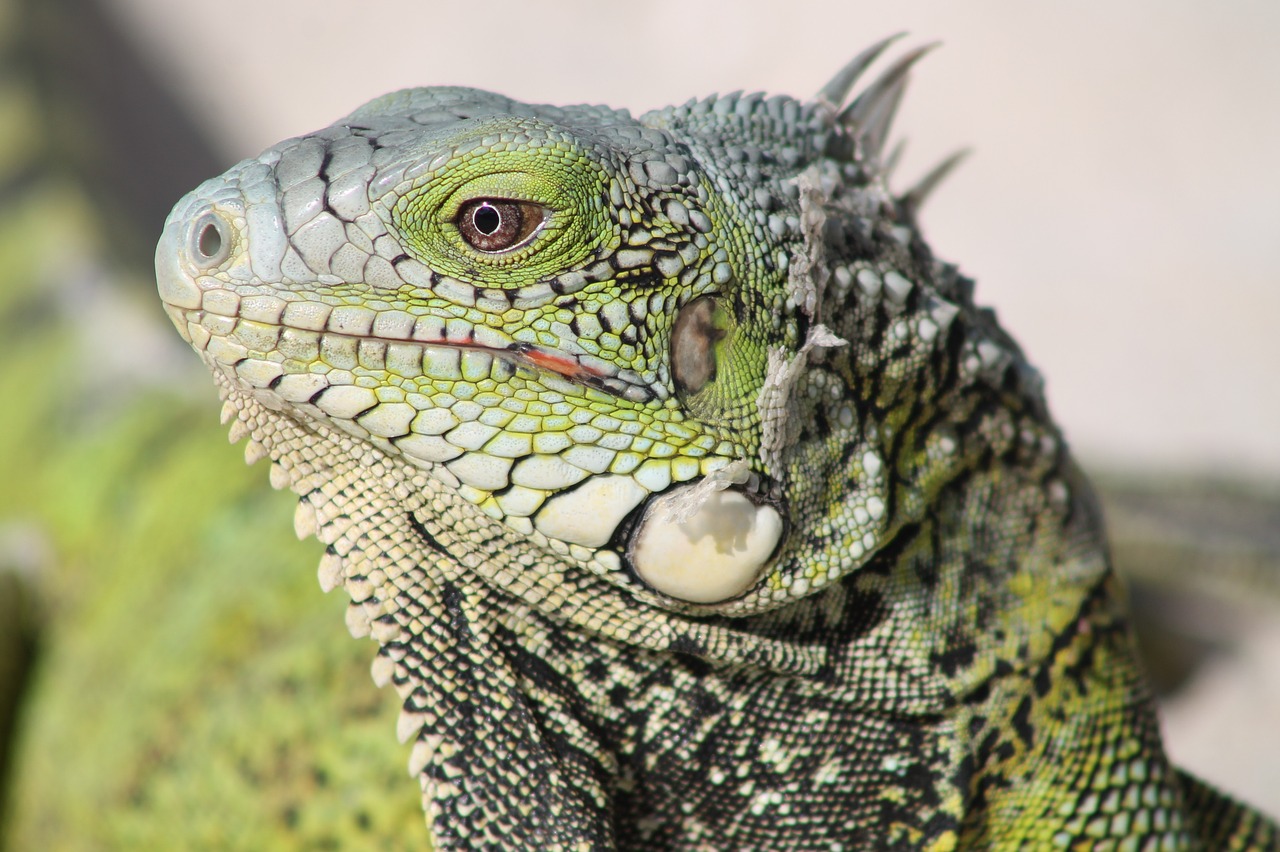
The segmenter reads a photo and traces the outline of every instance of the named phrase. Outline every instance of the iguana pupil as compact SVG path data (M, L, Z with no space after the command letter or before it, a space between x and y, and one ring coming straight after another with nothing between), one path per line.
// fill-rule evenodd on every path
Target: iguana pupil
M487 236L492 236L503 225L503 219L500 213L490 204L486 202L479 207L473 216L473 221L478 231Z
M538 207L529 203L502 199L475 199L465 203L458 212L457 225L465 241L474 248L482 252L491 253L506 251L528 241L543 220Z

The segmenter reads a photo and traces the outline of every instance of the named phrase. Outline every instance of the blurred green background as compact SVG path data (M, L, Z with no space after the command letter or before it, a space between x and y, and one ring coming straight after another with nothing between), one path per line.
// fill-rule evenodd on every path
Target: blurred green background
M212 383L161 314L150 271L152 246L171 203L192 186L281 137L326 124L364 99L402 84L469 83L536 100L603 100L636 107L749 84L805 94L864 42L904 26L952 44L916 74L924 96L905 115L916 164L963 143L979 153L941 194L926 224L942 255L959 259L1047 373L1051 401L1104 489L1118 562L1131 581L1150 666L1164 692L1170 752L1220 785L1280 813L1280 402L1277 274L1276 205L1259 214L1235 200L1275 188L1277 170L1250 165L1250 151L1275 151L1280 65L1249 53L1259 33L1280 34L1280 18L1263 4L1241 4L1246 20L1204 28L1183 3L1166 4L1149 18L1084 2L1066 21L998 1L967 5L1001 22L995 33L940 3L854 4L838 14L802 3L782 22L755 4L593 6L487 3L484 25L459 9L396 2L357 4L56 0L0 0L0 797L0 845L16 849L421 847L425 836L415 783L403 771L408 752L394 742L395 695L375 690L367 674L373 648L342 628L343 601L321 595L314 578L320 545L293 539L291 498L268 490L265 468L247 468L226 440ZM1206 132L1217 144L1197 158L1160 148L1144 128L1179 128L1194 151ZM1058 50L1079 57L1054 77L1036 77ZM976 65L989 76L964 84L951 71ZM1116 44L1146 53L1149 65L1115 56ZM1084 161L1043 150L1051 136ZM1209 83L1198 69L1209 55L1221 64ZM1057 140L1081 114L1093 123ZM1054 104L1031 118L1019 103Z

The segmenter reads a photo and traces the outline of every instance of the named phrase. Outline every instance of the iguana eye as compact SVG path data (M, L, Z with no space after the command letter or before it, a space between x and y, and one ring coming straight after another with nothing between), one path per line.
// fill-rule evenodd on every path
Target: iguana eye
M478 198L466 202L458 209L454 222L463 238L472 248L485 253L496 253L506 251L528 242L546 220L547 210L539 205L528 202L496 198Z

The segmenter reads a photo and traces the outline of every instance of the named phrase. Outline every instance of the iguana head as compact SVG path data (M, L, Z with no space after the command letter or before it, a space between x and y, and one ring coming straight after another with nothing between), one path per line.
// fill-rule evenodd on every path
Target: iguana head
M325 130L283 142L198 188L175 206L156 255L160 292L175 323L236 398L284 415L311 430L336 430L426 472L434 481L569 570L594 573L647 603L690 613L747 614L807 595L865 564L900 525L919 513L961 449L930 401L970 356L974 371L1005 369L1013 358L1001 337L984 350L951 327L962 307L957 280L932 261L911 224L911 199L894 199L883 186L880 152L912 53L842 112L844 95L883 43L856 58L813 102L758 95L714 97L640 116L605 108L532 106L468 88L415 89L380 97Z

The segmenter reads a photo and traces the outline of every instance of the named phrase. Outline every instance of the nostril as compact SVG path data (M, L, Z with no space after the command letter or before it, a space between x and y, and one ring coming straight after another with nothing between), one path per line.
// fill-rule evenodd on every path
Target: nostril
M231 235L229 225L222 216L214 212L207 212L198 218L193 224L190 234L190 254L193 261L199 266L207 268L220 264L229 256L231 248Z
M222 245L222 238L216 226L211 223L206 223L200 233L198 241L198 251L204 257L214 257L221 251Z

